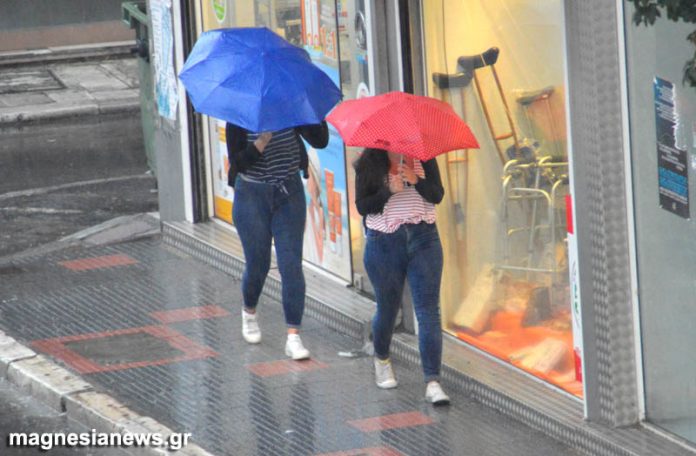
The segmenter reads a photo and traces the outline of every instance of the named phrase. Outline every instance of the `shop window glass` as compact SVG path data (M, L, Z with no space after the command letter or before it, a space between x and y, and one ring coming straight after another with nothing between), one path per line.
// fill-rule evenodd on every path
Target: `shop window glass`
M571 319L565 201L568 190L568 169L563 8L561 0L423 0L423 17L428 95L448 101L473 130L481 145L481 149L454 151L438 158L447 197L438 207L438 225L446 254L442 291L443 327L452 335L577 396L582 396L581 374L575 354Z
M338 2L341 19L339 23L339 43L341 63L341 81L344 100L356 99L375 94L370 75L374 68L372 56L372 43L370 39L368 30L369 4L368 0L342 0ZM349 218L351 238L352 268L358 287L367 292L373 292L363 265L364 240L362 221L362 217L357 210L354 196L351 192L349 200ZM349 193L355 189L355 173L352 166L362 149L354 147L346 147L346 158L347 174Z
M686 39L696 28L696 24L670 21L665 12L650 26L634 24L632 20L635 10L633 2L625 2L625 19L631 155L635 217L638 290L646 414L647 420L692 442L696 442L696 363L692 362L696 336L692 323L696 320L696 283L695 278L696 226L690 201L696 191L693 174L696 164L696 88L683 81L686 62L694 57L694 45Z

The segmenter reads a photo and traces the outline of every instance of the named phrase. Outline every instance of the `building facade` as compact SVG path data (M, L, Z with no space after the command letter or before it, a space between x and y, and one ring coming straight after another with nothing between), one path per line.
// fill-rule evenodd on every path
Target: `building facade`
M530 409L519 415L553 431L554 413L544 409L558 399L574 413L608 431L630 424L690 454L696 439L696 380L689 354L696 338L691 328L696 319L692 226L689 207L690 169L696 167L696 89L681 84L684 64L693 54L689 25L660 19L652 26L634 24L632 3L599 1L465 0L189 0L149 0L148 12L153 22L152 45L158 107L156 142L161 211L164 223L205 227L190 233L218 231L235 236L231 215L235 192L227 184L227 157L224 121L194 113L176 76L197 36L208 30L226 27L265 26L309 52L314 63L331 77L347 100L398 90L444 99L471 126L481 149L453 151L438 158L446 194L437 214L445 255L441 306L447 344L476 353L496 368L542 387L540 396L527 400L498 384L499 393ZM357 295L369 297L372 291L362 265L363 224L354 204L353 162L361 150L344 146L334 129L327 149L309 150L310 178L306 180L307 221L304 256L307 267L328 281L350 285ZM594 454L621 454L621 439L600 445ZM571 442L586 449L594 448L592 431ZM405 302L404 328L415 330ZM565 440L563 429L554 431Z

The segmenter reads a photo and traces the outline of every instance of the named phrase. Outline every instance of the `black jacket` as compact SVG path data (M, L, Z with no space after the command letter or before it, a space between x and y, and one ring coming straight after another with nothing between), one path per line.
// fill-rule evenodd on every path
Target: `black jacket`
M362 157L355 163L356 175L356 206L359 213L364 216L371 214L381 213L389 198L393 195L388 186L388 175L390 164L388 155L385 151L376 149L366 149ZM425 173L425 178L420 178L415 187L419 194L427 201L434 204L440 203L445 195L436 158L421 163Z
M243 172L253 165L261 156L261 154L252 142L247 142L247 135L248 131L243 128L227 122L226 127L226 139L229 165L228 178L228 184L233 188L236 177L239 172ZM328 127L325 121L320 124L299 126L294 129L300 149L300 168L305 179L308 178L308 158L306 149L301 137L305 139L311 146L319 149L324 148L328 144L329 138Z

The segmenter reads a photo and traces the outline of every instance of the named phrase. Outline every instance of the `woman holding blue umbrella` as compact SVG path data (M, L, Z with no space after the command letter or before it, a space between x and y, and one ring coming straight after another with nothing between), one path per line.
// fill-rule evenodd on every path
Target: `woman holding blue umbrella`
M282 302L288 333L285 349L286 355L295 360L307 359L310 355L300 339L299 332L304 309L305 293L305 283L302 266L303 241L306 217L306 201L299 171L308 178L308 156L302 138L315 148L325 148L329 138L327 124L323 123L283 129L275 132L253 133L231 123L227 124L226 130L229 164L229 184L235 188L233 219L243 247L246 263L242 281L244 305L242 313L242 334L247 343L255 344L261 342L261 334L256 315L256 307L271 263L271 247L274 240L278 266L282 281Z
M305 50L295 46L265 27L213 29L203 33L198 39L179 76L185 86L196 111L227 121L226 131L229 163L229 185L235 187L233 219L243 247L246 262L242 285L244 302L242 330L245 341L254 344L261 342L261 334L256 316L256 307L270 266L271 248L274 242L282 284L282 301L288 332L285 353L294 360L309 358L309 352L303 345L299 335L305 300L305 284L302 266L303 239L306 216L306 201L299 171L307 178L308 158L302 138L315 148L324 148L328 143L328 130L324 117L341 98L341 92L332 79L313 63Z

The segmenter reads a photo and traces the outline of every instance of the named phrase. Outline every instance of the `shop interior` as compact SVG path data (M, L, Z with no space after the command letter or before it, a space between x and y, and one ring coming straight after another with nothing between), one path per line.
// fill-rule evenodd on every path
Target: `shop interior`
M442 291L443 325L446 331L461 340L581 398L582 394L581 372L575 354L571 319L568 261L566 205L569 183L566 118L562 1L496 0L432 0L423 2L426 67L429 95L449 102L474 131L481 149L453 151L438 159L447 196L438 209L438 225L446 254Z

